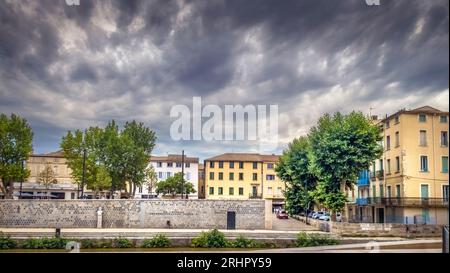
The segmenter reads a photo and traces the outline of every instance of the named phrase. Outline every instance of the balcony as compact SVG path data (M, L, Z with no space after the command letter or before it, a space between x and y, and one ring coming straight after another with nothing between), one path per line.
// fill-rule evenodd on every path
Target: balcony
M370 182L368 177L362 177L361 179L361 177L357 179L357 186L360 187L365 186L369 186Z
M371 172L370 175L370 177L371 181L375 181L376 179L376 173L375 172Z
M415 197L397 198L393 197L389 198L373 197L367 198L358 198L355 203L362 206L367 205L383 205L391 207L448 207L449 203L449 200L444 198L413 198Z
M262 194L256 193L253 193L249 194L249 199L262 199Z
M384 177L384 170L378 170L376 173L376 177L380 180L382 180Z

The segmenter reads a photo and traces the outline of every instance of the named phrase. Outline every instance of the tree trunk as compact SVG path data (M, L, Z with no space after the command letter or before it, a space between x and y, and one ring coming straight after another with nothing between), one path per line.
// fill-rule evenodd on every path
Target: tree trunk
M137 187L135 183L131 183L133 184L133 189L131 198L134 198L136 190L136 186Z

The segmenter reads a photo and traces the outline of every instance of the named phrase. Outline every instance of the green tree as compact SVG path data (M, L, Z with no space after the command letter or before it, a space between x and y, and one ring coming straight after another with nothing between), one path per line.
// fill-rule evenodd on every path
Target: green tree
M146 170L146 180L144 183L145 187L147 187L149 193L153 192L153 191L156 187L156 185L158 181L156 173L152 165L150 165Z
M56 176L50 163L46 163L43 170L38 174L38 177L37 182L45 187L45 188L48 194L48 190L52 184L56 184L57 182Z
M312 199L310 193L315 187L317 183L317 178L314 172L313 155L311 151L311 147L307 137L302 137L293 140L284 151L275 169L276 173L286 184L285 194L286 200L286 208L289 213L293 214L297 214L306 208L310 209Z
M314 194L315 198L327 208L334 212L342 210L345 204L345 197L342 191L346 188L353 188L359 172L369 168L371 162L381 156L382 150L380 143L381 138L379 128L374 124L360 112L353 112L345 116L339 112L331 116L327 114L320 118L317 126L312 128L309 137L314 158L314 170L320 181Z
M9 117L4 114L0 114L0 180L1 178L0 188L6 199L12 199L14 187L13 182L24 180L29 176L29 170L22 167L23 162L25 162L32 151L32 143L33 133L31 128L25 119L13 114Z
M177 194L186 194L195 193L196 191L192 183L184 181L182 175L182 173L176 173L174 176L170 177L163 181L158 182L156 185L157 189L157 193L161 193L164 195L170 194L173 198Z

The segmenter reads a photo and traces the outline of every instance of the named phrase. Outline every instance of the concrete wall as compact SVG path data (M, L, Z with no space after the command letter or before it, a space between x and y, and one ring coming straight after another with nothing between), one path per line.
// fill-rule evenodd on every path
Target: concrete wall
M236 229L263 229L269 224L265 222L265 200L249 200L245 201L235 200L0 200L0 227L46 227L77 228L97 228L97 211L100 206L103 210L102 221L102 228L175 228L198 229L226 228L227 218L227 211L236 211Z
M351 236L360 237L358 236L377 237L389 236L396 237L438 237L442 235L442 225L417 225L395 224L362 223L354 223L334 222L330 224L331 232L343 236Z

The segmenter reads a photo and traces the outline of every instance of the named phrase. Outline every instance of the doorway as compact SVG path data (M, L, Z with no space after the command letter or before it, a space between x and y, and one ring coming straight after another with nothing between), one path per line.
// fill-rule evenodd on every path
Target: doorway
M236 212L234 211L228 211L227 214L227 229L232 229L233 231L236 227Z

